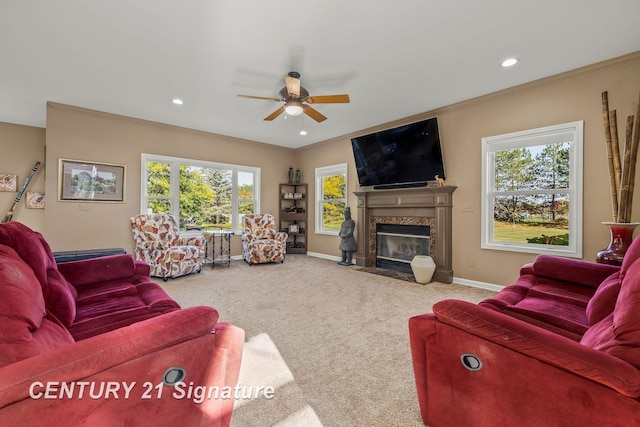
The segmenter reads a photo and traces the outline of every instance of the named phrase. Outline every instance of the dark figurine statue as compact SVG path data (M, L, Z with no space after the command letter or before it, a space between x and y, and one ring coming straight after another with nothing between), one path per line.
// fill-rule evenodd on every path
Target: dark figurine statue
M351 212L349 207L345 207L344 214L345 220L342 222L339 234L341 238L340 249L342 252L342 259L337 264L347 266L352 265L352 257L353 253L357 248L357 243L354 236L355 226L355 222L351 217Z

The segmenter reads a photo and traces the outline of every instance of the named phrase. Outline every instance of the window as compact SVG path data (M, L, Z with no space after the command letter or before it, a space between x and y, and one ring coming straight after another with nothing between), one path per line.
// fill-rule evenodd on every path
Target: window
M260 169L252 167L224 164L147 154L142 154L142 188L141 213L171 213L178 219L181 230L197 229L202 230L215 229L219 227L228 228L239 231L241 227L242 218L245 214L259 212L259 185Z
M316 216L315 232L319 234L338 234L341 224L344 219L344 210L347 204L347 164L340 164L315 169L316 184Z
M482 248L534 253L544 253L582 258L582 160L583 121L570 123L508 134L483 138L482 143Z

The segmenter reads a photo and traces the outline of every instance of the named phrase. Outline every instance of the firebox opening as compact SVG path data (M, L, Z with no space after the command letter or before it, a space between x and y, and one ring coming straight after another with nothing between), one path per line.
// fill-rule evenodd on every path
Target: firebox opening
M430 227L423 225L387 224L376 224L376 267L408 273L412 272L410 264L411 260L417 255L430 255Z

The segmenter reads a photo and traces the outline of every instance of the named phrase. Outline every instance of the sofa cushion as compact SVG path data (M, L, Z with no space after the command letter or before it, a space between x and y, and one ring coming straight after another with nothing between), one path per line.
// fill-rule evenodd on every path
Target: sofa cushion
M585 311L589 301L596 289L586 286L579 286L567 282L563 282L531 274L524 274L519 277L515 284L504 287L498 294L479 303L480 306L493 309L570 338L579 341L589 326Z
M23 262L13 249L4 245L0 245L0 315L3 319L3 326L0 330L0 340L29 340L32 331L40 327L45 314L45 307L43 295L40 285L29 266Z
M76 314L75 307L76 290L62 275L58 270L50 248L41 234L18 222L13 221L0 225L0 242L14 249L24 262L30 266L41 285L45 301L46 308L51 311L67 328L73 323Z
M621 283L620 272L618 272L613 274L603 281L594 294L587 305L586 309L586 313L589 325L593 326L605 317L613 312L619 294Z
M583 345L602 351L622 359L640 369L640 318L638 314L640 310L640 262L636 262L626 269L613 311L590 328L584 335L581 341Z
M0 304L0 321L3 325L0 329L0 367L59 347L74 342L70 334L56 318L45 310L45 303L41 286L30 267L22 260L14 250L7 246L0 244Z

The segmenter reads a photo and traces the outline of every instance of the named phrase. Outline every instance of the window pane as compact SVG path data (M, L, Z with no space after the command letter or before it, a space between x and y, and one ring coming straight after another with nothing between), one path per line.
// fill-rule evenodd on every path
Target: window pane
M179 216L180 220L180 229L183 230L189 228L201 228L207 225L211 217L210 212L214 197L214 192L207 182L202 168L185 165L180 165L180 192L179 196L180 204Z
M240 202L239 205L239 213L242 214L251 214L255 213L254 208L254 203L252 202Z
M565 142L495 151L495 191L514 191L532 189L550 189L569 188L569 171L570 143Z
M211 198L204 202L202 208L203 222L202 224L206 229L214 227L231 227L233 190L232 179L232 171L228 170L213 168L204 168L202 171L206 185L211 192Z
M542 194L525 196L521 195L515 196L505 196L495 197L493 201L494 213L493 230L493 240L500 242L522 243L526 244L569 245L569 202L566 194Z
M332 175L323 177L323 200L340 199L345 199L346 186L345 184L346 180L344 175Z
M244 200L249 200L254 199L254 174L250 172L238 172L238 183L239 187L238 198Z
M167 163L151 162L147 162L147 196L170 196L170 165Z
M338 231L344 218L344 211L346 206L346 202L323 202L323 207L322 226L323 230L331 231L335 230Z
M151 213L158 214L162 213L163 214L171 214L171 200L167 199L150 199L148 208L151 209Z

